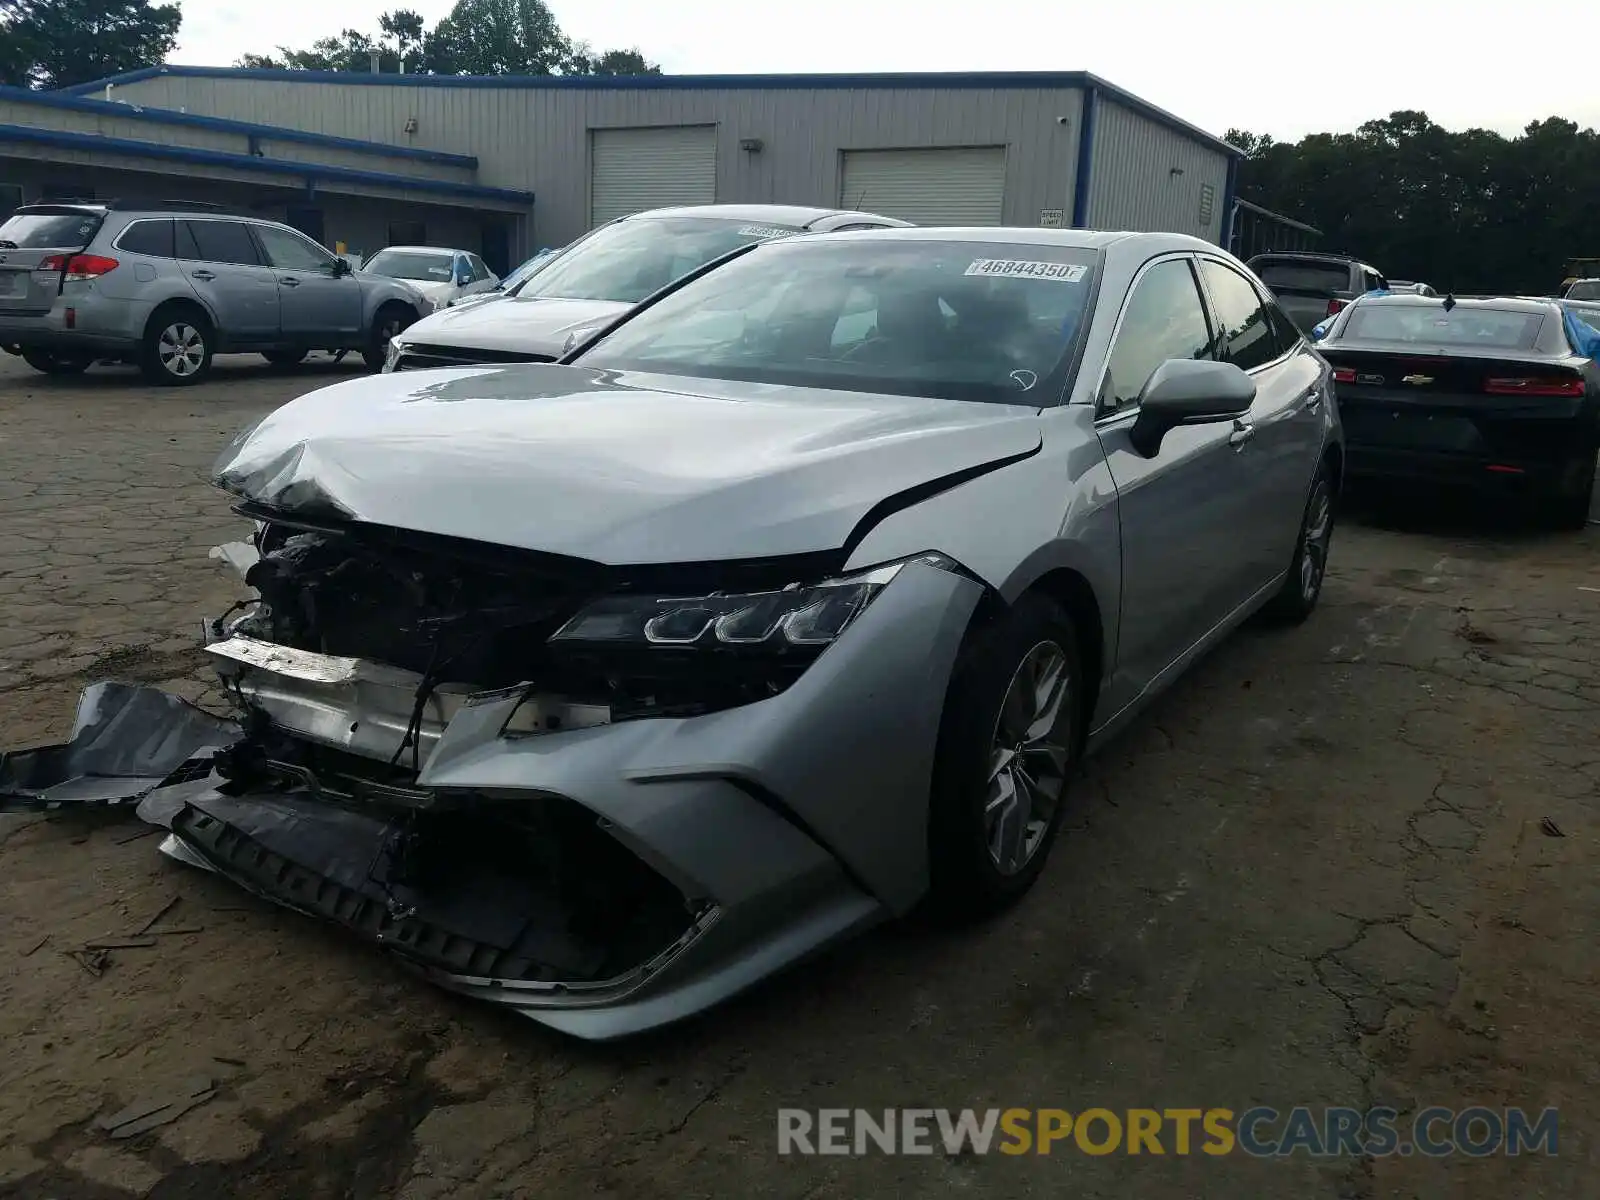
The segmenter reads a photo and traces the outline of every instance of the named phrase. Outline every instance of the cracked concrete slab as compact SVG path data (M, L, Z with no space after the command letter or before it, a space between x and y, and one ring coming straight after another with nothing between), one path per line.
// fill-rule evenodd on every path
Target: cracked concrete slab
M809 965L708 1017L630 1046L590 1048L431 990L330 930L252 902L218 881L167 866L119 827L34 818L0 819L0 911L31 916L1 930L0 1034L0 1180L42 1195L214 1200L222 1194L509 1198L922 1195L958 1189L969 1195L1347 1200L1592 1196L1593 1135L1581 1124L1600 1101L1600 1006L1594 937L1600 910L1590 803L1599 775L1600 594L1590 595L1600 531L1562 538L1482 522L1433 527L1401 514L1352 514L1339 527L1322 609L1301 629L1245 629L1208 657L1092 765L1040 886L1013 912L957 935L898 925ZM185 650L199 616L233 600L233 579L206 551L244 528L201 480L219 445L251 418L346 369L286 375L223 359L215 382L193 391L145 389L126 371L49 381L0 356L0 734L7 744L60 737L88 672L179 681L193 700L217 698ZM1562 1158L1324 1164L1138 1157L777 1159L773 1137L778 1106L1279 1106L1473 1104L1563 1105ZM197 1073L218 1077L218 1097L158 1135L109 1148L86 1127L118 1098ZM145 919L177 892L201 935L120 953L96 980L55 951ZM1569 836L1541 834L1547 816Z

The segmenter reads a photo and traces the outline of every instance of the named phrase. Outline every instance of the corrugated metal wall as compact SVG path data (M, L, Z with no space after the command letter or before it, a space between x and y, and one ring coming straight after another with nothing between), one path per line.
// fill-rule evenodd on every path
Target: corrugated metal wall
M480 159L479 182L536 192L536 242L557 245L587 230L589 217L589 129L661 125L717 125L718 201L837 204L843 150L854 149L1006 145L1005 223L1036 226L1045 210L1071 210L1081 98L1075 89L979 88L748 89L744 90L467 88L391 84L384 86L254 79L159 76L116 87L114 97L146 104L358 138L473 154ZM760 152L741 150L740 140L760 138ZM410 117L417 121L415 134L403 132Z
M1220 243L1223 233L1228 158L1220 151L1163 126L1102 96L1095 109L1088 226L1098 229L1184 233Z
M236 154L251 154L251 137L246 132L157 123L129 116L51 107L0 98L0 124L111 137ZM269 138L257 138L257 145L267 157L297 162L307 162L456 182L474 182L472 171L467 167L395 158L344 147L308 145Z

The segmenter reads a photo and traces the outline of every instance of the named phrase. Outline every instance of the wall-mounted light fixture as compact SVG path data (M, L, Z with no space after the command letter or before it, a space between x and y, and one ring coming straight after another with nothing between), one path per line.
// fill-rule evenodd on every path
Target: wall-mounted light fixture
M749 153L758 153L762 151L765 146L761 138L742 138L739 143L740 149Z
M418 119L414 116L410 116L406 121L402 130L408 134L413 134L417 132L418 126Z
M1174 166L1169 169L1169 173L1171 177L1176 177L1181 176L1185 173L1183 168Z

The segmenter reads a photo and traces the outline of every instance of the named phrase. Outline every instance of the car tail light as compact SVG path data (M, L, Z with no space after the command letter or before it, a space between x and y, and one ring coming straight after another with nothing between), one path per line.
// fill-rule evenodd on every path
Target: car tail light
M1329 301L1326 316L1331 317L1339 313L1343 308L1347 306L1348 301L1338 298L1334 298Z
M1585 395L1585 385L1583 379L1548 379L1509 377L1487 378L1484 383L1484 392L1500 395L1522 395L1564 397L1581 397Z
M118 267L118 260L104 256L79 254L73 255L56 254L45 257L36 269L40 273L60 274L65 282L79 282L95 279L110 272Z
M1333 375L1334 382L1339 383L1354 383L1356 380L1356 373L1353 369L1347 368L1339 368L1334 370Z

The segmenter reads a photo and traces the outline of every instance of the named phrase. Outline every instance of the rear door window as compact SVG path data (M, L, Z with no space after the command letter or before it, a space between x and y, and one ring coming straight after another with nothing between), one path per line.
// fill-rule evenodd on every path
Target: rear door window
M0 225L0 249L80 249L86 247L98 231L103 219L99 213L75 210L49 212L22 212L13 214Z
M116 247L129 253L162 258L176 257L174 221L170 220L144 220L133 222L116 241Z
M1277 290L1329 293L1346 291L1349 287L1350 273L1347 265L1336 263L1310 263L1281 260L1265 260L1254 264L1254 271L1270 289Z
M254 242L243 222L218 220L188 220L180 223L182 229L178 235L178 257L220 264L261 265Z
M1217 262L1207 259L1201 261L1200 268L1220 326L1218 334L1218 358L1230 362L1244 370L1250 370L1275 360L1283 351L1261 296L1244 276Z

